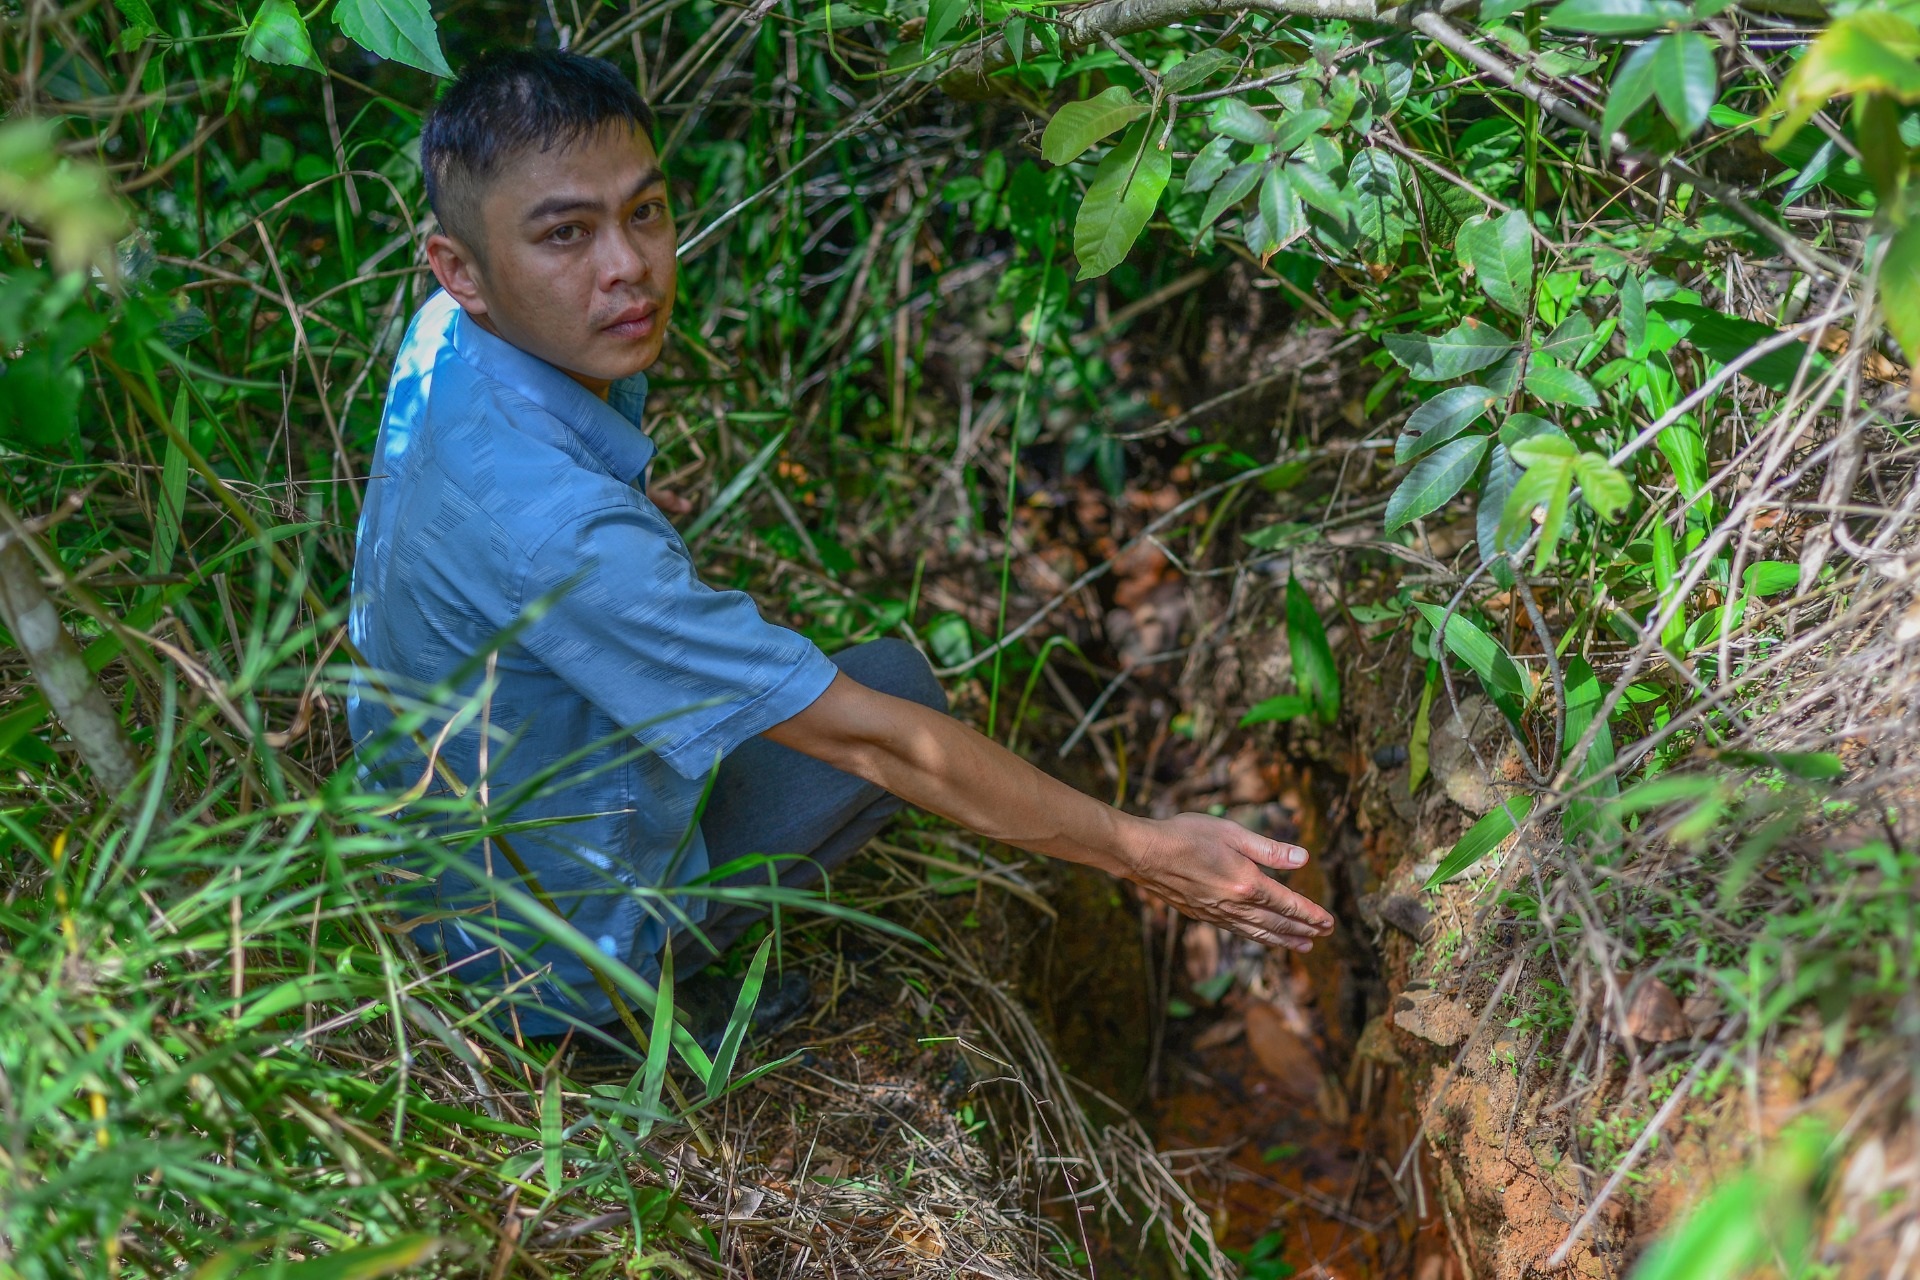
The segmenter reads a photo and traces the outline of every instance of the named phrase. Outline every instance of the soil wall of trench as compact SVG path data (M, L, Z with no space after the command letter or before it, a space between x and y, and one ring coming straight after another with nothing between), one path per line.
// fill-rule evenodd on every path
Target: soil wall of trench
M1060 920L1034 935L1016 969L1068 1072L1144 1120L1248 1275L1273 1276L1280 1261L1299 1274L1420 1280L1509 1280L1538 1275L1617 1277L1709 1175L1736 1162L1735 1145L1704 1133L1652 1164L1634 1192L1609 1204L1557 1267L1546 1265L1590 1203L1598 1181L1578 1135L1589 1114L1550 1092L1543 1046L1510 1029L1496 986L1522 939L1460 887L1424 892L1424 879L1491 796L1458 730L1436 713L1432 779L1413 794L1406 748L1421 674L1406 663L1352 674L1337 727L1216 731L1213 758L1144 808L1169 813L1211 796L1248 827L1305 845L1314 859L1287 881L1337 915L1336 933L1307 955L1273 954L1130 897L1106 877L1062 870L1050 890ZM1286 661L1284 632L1253 628L1224 649L1208 679L1221 707L1243 706L1275 692Z

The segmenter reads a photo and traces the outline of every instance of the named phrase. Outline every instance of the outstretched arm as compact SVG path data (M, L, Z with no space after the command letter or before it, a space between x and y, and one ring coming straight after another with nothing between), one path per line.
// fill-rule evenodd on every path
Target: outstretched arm
M911 803L1008 845L1095 867L1144 886L1192 919L1222 926L1258 942L1305 951L1334 925L1328 912L1270 879L1261 868L1292 869L1306 862L1306 850L1256 835L1228 820L1192 813L1160 821L1129 816L1065 785L962 723L917 703L877 692L841 674L812 705L762 736L875 784Z

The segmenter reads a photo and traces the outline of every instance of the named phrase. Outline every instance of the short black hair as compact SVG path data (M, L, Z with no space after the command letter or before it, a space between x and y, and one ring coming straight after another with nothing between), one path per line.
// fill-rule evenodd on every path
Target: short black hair
M480 189L506 159L526 149L565 148L611 124L624 122L652 137L655 127L654 113L629 80L608 60L560 50L509 48L485 53L463 69L427 114L421 135L421 158L428 200L443 229L480 251L473 222Z

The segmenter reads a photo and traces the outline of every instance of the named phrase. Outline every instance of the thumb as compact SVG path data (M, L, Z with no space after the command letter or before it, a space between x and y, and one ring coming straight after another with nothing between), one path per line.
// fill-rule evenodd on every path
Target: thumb
M1281 871L1294 870L1304 865L1308 860L1308 851L1297 845L1268 839L1248 832L1240 843L1240 849L1247 857L1263 866Z

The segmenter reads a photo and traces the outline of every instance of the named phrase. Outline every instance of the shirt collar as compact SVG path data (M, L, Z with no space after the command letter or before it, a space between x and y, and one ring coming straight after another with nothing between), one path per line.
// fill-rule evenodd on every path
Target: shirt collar
M656 449L641 427L648 384L642 373L614 382L605 402L557 367L526 352L486 330L462 309L457 307L452 326L452 343L456 352L476 369L530 400L572 429L612 476L629 484L640 478Z

